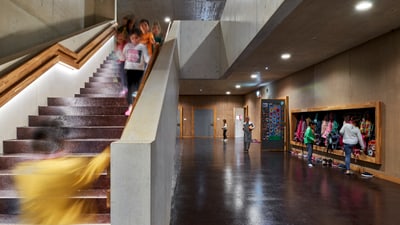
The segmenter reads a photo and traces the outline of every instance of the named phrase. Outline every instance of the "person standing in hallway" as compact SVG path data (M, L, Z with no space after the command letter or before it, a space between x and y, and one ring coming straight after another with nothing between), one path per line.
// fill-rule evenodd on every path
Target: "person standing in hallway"
M223 141L226 142L227 142L227 123L226 119L223 119L223 128L222 126L223 134Z
M350 175L351 174L350 169L351 156L353 148L357 143L359 143L361 147L361 151L365 149L365 145L359 128L356 126L359 124L359 120L354 118L353 118L348 122L344 121L342 128L340 130L340 134L343 135L343 139L345 156L346 175Z
M251 140L252 142L252 131L255 127L255 125L251 122L249 117L245 117L245 120L243 125L244 137L244 151L247 152L249 151Z
M313 167L312 160L313 149L313 145L315 141L315 123L312 121L310 121L308 126L305 132L304 137L304 144L306 145L307 153L308 153L307 158L307 162L309 167Z

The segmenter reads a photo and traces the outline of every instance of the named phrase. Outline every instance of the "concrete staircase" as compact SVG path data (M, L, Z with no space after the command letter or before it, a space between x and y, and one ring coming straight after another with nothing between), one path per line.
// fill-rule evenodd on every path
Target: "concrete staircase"
M44 121L57 119L58 121L62 121L63 129L68 129L68 133L65 137L65 143L64 148L73 154L82 157L92 157L99 153L112 142L120 138L126 122L127 118L124 113L128 106L125 97L120 97L119 93L121 89L118 71L118 66L110 55L103 63L80 91L81 92L73 97L61 98L48 98L48 106L38 106L38 115L32 115L28 117L29 125L26 127L17 127L17 139L9 140L5 140L3 143L4 154L0 156L0 224L17 224L19 211L18 206L18 195L13 185L13 175L11 170L15 164L22 161L31 159L34 153L32 147L34 130L38 128ZM97 224L110 224L110 210L107 206L107 191L110 186L109 176L105 170L100 178L96 181L91 190L82 191L79 196L75 196L75 198L84 198L90 201L95 201L98 209L97 220Z

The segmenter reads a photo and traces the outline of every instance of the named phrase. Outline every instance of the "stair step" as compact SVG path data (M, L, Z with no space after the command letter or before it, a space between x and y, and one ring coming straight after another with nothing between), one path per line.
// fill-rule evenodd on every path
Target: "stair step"
M77 194L71 198L81 201L84 200L90 202L95 202L96 208L97 213L109 213L110 209L107 206L107 191L102 189L91 189L89 190L82 190L76 193ZM19 196L17 190L0 190L0 214L18 214L19 204Z
M48 105L51 106L123 106L127 107L128 105L125 97L65 97L54 97L52 98L48 98Z
M92 139L99 138L106 139L104 138L112 139L116 139L121 137L124 127L125 126L97 126L91 127L79 126L77 125L73 127L61 127L60 130L64 135L63 139L85 139L87 138ZM17 139L34 139L34 134L38 127L17 127Z
M64 140L63 145L63 149L71 153L99 153L109 145L113 142L118 140L117 138L111 139L107 137L103 139L97 138L99 139L91 139L87 138L83 139L68 139ZM33 144L36 140L28 139L12 139L10 140L5 140L3 143L3 150L4 154L28 153L34 153Z
M89 78L89 82L117 82L119 81L118 77L112 76L114 77L104 77L99 76L95 77L91 77Z
M126 110L127 106L40 106L39 109L39 115L123 115Z
M29 126L40 126L47 121L59 121L62 125L66 127L79 126L125 126L127 119L127 117L123 115L40 115L38 116L34 115L30 115L28 119Z
M14 182L14 177L15 175L12 170L0 170L0 194L1 194L1 190L11 190L15 189ZM110 186L110 181L109 177L106 172L103 172L99 177L92 185L91 189L108 189Z
M98 71L94 73L92 77L97 77L102 78L100 77L109 78L113 78L114 82L117 82L119 77L119 70L116 70L114 69L107 72L105 71Z
M18 219L18 215L10 215L0 214L0 225L27 225L18 223L19 217ZM89 223L81 224L84 225L110 225L110 215L108 214L96 214L93 223L87 224Z
M94 98L98 97L96 98L107 97L116 97L114 98L120 97L120 94L118 93L114 94L75 94L74 97L87 97L91 98L90 97Z
M113 61L107 61L100 66L100 68L112 68L119 69L119 63L115 62L117 61L111 60Z
M86 82L84 87L87 88L111 88L119 91L122 87L120 83L112 82Z
M112 94L110 95L119 94L118 91L122 89L118 86L119 87L110 86L105 87L107 88L80 88L80 94Z
M2 155L0 158L0 170L9 170L15 167L16 163L19 163L25 161L38 159L42 159L46 156L45 154L31 153L18 153L16 154L10 154ZM83 153L73 153L75 154L70 154L66 156L69 157L85 157L92 158L99 154Z
M101 73L114 74L118 74L119 72L119 68L117 67L113 68L115 67L105 67L101 68L98 68L96 71L96 73Z

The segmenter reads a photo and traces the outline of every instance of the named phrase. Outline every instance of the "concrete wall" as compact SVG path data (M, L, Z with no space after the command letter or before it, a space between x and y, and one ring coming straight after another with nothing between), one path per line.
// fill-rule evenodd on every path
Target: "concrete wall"
M0 135L0 139L1 143L5 140L16 138L16 128L19 127L28 125L28 115L38 115L38 106L43 106L47 105L47 97L73 97L82 88L84 84L111 52L114 48L114 39L110 39L95 55L78 70L72 69L61 64L57 64L48 70L35 81L15 97L0 108L0 122L1 126ZM0 154L3 154L3 145L0 145Z
M400 113L400 78L399 74L400 70L400 30L396 30L364 44L290 76L286 78L271 84L268 88L268 93L263 96L265 98L277 98L283 96L289 96L290 109L303 109L313 107L338 106L352 104L360 104L373 101L382 101L382 165L379 171L388 176L400 178L400 163L399 165L400 154L397 141L400 130L400 120L398 120Z
M285 0L252 0L248 1L238 0L228 0L226 2L224 10L220 20L223 37L223 41L226 47L226 52L227 62L230 67L237 58L265 25L272 16L282 4ZM286 0L292 4L297 4L298 0Z
M227 68L227 60L225 52L225 48L222 37L220 26L218 21L180 21L181 36L179 46L179 56L181 79L189 78L194 79L217 79L224 75Z
M140 98L129 120L119 141L111 144L111 223L121 225L168 225L170 220L171 201L173 192L174 163L176 139L176 122L179 90L176 46L177 30L173 28L172 37L166 40L163 46Z
M106 20L114 20L115 9L114 2L117 0L70 0L66 1L54 0L1 0L0 5L0 59L12 55L30 48L36 45L42 44L83 29L84 28Z

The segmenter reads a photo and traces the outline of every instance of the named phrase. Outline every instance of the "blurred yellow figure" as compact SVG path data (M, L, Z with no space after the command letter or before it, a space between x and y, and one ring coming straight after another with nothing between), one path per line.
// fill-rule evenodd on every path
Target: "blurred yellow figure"
M57 158L39 160L20 163L15 169L16 177L14 181L21 198L21 222L29 224L58 225L67 225L91 221L89 214L93 212L93 208L85 201L72 198L73 196L96 180L100 175L109 165L109 160L110 150L108 146L101 154L92 159L71 157L66 156Z

